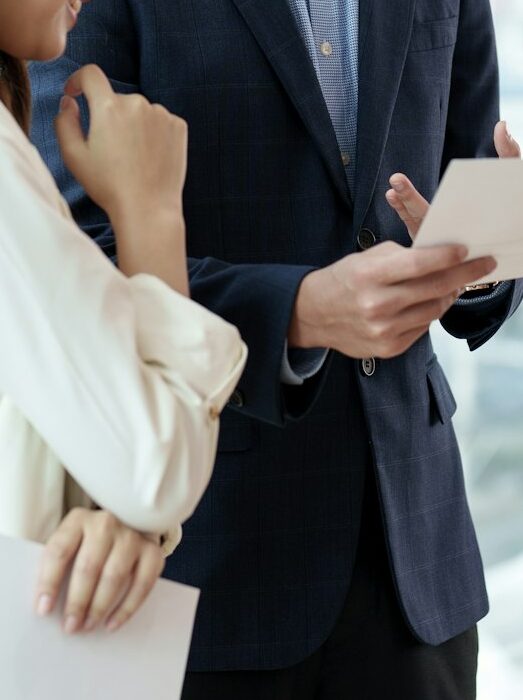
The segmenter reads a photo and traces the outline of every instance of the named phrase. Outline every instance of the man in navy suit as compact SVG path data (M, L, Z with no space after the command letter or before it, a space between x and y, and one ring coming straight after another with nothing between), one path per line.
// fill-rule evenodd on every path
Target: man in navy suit
M140 92L188 120L190 131L189 175L184 196L193 297L239 327L250 348L249 364L225 414L215 474L202 504L185 528L184 541L168 563L166 575L203 588L183 698L296 700L342 698L467 700L475 696L477 641L475 624L488 610L481 560L465 495L460 459L451 421L456 403L432 349L428 328L439 317L447 331L476 349L492 336L521 301L522 287L514 282L470 292L456 303L457 291L492 270L492 260L464 263L464 251L453 246L431 251L412 251L406 229L384 199L391 173L404 171L430 200L450 158L492 155L492 132L498 117L498 76L489 0L96 0L86 8L62 61L32 68L35 103L34 139L56 176L79 224L112 256L115 242L104 213L97 210L63 168L51 126L66 77L86 62L99 63L119 92Z

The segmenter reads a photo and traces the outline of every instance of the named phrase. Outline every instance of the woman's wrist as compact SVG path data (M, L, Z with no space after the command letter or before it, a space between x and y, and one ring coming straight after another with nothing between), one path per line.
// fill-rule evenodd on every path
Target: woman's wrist
M123 201L112 206L108 213L115 235L127 238L142 238L144 229L149 230L154 224L154 230L161 234L168 232L172 235L185 235L185 229L182 204L165 206L153 201L140 203Z
M188 295L188 286L185 235L185 223L181 208L162 209L158 208L137 211L136 207L129 207L109 214L116 239L119 269L128 276L144 273L156 276L181 293Z

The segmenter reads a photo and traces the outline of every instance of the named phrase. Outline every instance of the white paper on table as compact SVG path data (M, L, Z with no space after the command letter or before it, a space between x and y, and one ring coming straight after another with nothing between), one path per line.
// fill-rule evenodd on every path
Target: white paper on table
M110 634L102 630L83 635L67 636L62 632L59 612L41 620L33 611L34 589L42 549L41 545L0 536L0 699L6 700L179 700L181 693L199 593L197 589L160 579L141 610L120 631Z
M415 240L414 248L453 243L467 245L470 259L491 255L498 261L498 268L482 281L500 281L523 277L523 161L516 159L475 159L471 160L454 160L450 164L433 201L431 208Z

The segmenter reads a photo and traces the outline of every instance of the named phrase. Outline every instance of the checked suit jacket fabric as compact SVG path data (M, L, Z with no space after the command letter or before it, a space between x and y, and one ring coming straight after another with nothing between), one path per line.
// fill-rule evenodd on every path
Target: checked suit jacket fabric
M332 353L320 373L301 387L284 387L280 381L280 366L294 301L302 278L312 270L359 250L358 242L391 240L409 246L408 233L384 200L388 177L403 170L430 200L450 158L492 156L492 132L498 117L498 77L493 28L488 0L367 0L360 4L357 168L353 187L349 188L332 123L308 52L286 0L108 0L87 4L63 59L31 68L34 97L34 140L55 175L79 223L111 257L115 255L114 238L105 214L95 207L63 167L51 125L66 77L89 61L100 65L120 93L139 92L187 119L190 131L189 168L185 200L192 297L238 326L251 351L247 367L223 417L219 452L211 485L193 518L184 527L184 541L169 561L165 575L203 588L189 665L190 670L267 669L292 665L309 656L330 634L347 596L358 536L365 471L376 476L389 557L401 609L415 638L436 645L472 626L488 609L481 559L466 499L460 456L451 421L456 404L427 334L401 357L377 361L372 377L361 371L361 361ZM477 348L495 333L521 302L522 284L514 281L496 301L454 308L441 321L450 333Z

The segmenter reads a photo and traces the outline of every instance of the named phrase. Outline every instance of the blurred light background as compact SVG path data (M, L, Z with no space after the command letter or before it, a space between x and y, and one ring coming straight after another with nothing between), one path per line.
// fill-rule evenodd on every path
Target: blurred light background
M470 502L477 528L486 569L492 612L480 625L480 667L478 681L478 700L520 700L523 696L523 308L486 346L473 353L469 352L465 343L451 339L434 325L433 334L436 350L452 385L459 407L455 423L462 451L468 483ZM495 16L502 83L502 118L507 120L511 132L523 145L523 0L491 0Z

